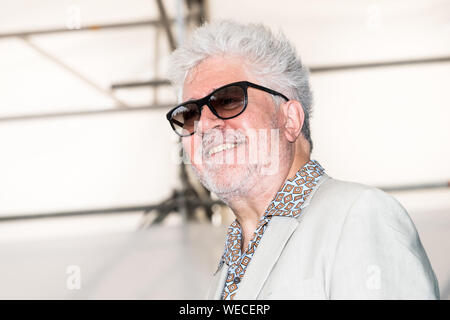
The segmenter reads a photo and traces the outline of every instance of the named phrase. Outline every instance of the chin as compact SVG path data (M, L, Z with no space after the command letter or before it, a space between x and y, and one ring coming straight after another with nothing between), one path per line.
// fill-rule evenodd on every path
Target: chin
M206 188L220 197L230 194L242 194L248 191L249 185L253 185L252 181L257 177L254 175L256 167L247 164L245 165L217 165L201 169L201 175L198 168L194 168L194 172Z

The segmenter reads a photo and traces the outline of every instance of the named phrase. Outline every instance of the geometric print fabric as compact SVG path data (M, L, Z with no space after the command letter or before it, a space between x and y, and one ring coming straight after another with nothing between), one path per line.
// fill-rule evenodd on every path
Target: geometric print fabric
M302 206L316 184L322 175L324 170L320 164L315 160L311 160L299 170L293 178L287 180L274 197L266 210L264 215L258 223L252 239L249 243L248 247L245 253L241 253L242 241L242 231L239 222L235 219L228 229L224 252L219 264L219 269L225 263L229 266L228 273L221 297L224 300L232 300L237 292L239 285L269 223L273 216L280 216L296 218L301 214Z

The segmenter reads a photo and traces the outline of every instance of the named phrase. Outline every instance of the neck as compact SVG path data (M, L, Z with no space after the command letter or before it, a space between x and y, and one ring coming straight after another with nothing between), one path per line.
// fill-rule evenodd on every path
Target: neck
M242 229L243 240L242 242L243 246L241 250L245 251L247 245L257 227L258 222L264 215L266 210L273 198L287 179L293 177L299 169L309 161L309 156L305 156L300 154L296 154L285 168L279 170L277 174L257 178L253 186L249 187L245 194L233 195L219 195L229 206L234 213Z

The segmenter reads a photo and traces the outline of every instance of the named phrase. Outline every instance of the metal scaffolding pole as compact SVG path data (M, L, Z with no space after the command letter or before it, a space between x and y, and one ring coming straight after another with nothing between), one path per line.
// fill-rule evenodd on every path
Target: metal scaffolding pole
M106 96L111 99L120 107L125 108L130 107L124 102L115 96L112 91L109 90L102 87L91 80L53 55L43 49L34 43L28 37L22 36L24 37L20 37L30 48L37 52L42 56L47 59L56 64L74 76L78 79L82 81L101 94Z
M116 207L68 211L40 213L27 213L5 214L0 217L0 222L16 221L40 219L53 218L60 218L76 216L103 215L124 214L136 212L151 212L155 210L163 213L156 218L156 223L161 222L171 211L178 211L178 207L179 203L176 200L179 195L172 195L172 196L158 204L135 206ZM413 184L381 187L377 187L386 192L404 192L421 190L442 189L450 188L450 180L432 183ZM201 199L192 194L188 194L187 201L192 209L202 208L206 205L211 206L215 205L226 206L221 200Z
M7 33L0 33L0 39L4 38L17 37L25 37L43 35L47 35L61 33L69 33L80 32L95 31L111 29L117 29L135 27L145 27L150 26L159 27L163 25L163 22L159 19L154 20L142 20L138 21L117 23L103 24L94 24L85 26L78 29L58 28L52 28L37 30L33 30L19 31ZM192 12L187 14L185 19L189 21L197 21L199 12ZM174 24L177 20L168 18L166 23L170 24Z
M157 204L140 206L117 207L60 212L13 214L0 216L0 222L49 218L56 218L72 216L83 216L95 214L116 214L132 212L144 212L144 217L140 227L146 227L151 224L161 222L172 212L184 212L186 219L191 219L197 209L205 210L207 218L212 218L212 205L225 205L220 200L212 200L209 192L202 185L195 189L190 181L184 162L180 166L180 173L181 189L173 191L170 197ZM158 20L144 20L126 23L117 23L98 25L91 25L76 29L59 28L17 32L0 34L0 38L19 37L26 40L31 36L43 35L67 32L78 32L129 27L153 26L164 29L171 50L176 49L176 44L182 41L182 23L193 21L198 25L206 20L205 0L185 0L189 12L184 16L183 7L179 7L178 15L176 19L169 18L166 11L162 0L156 0L160 16ZM450 62L450 56L428 58L354 64L349 64L311 67L309 69L312 74L341 71L387 67L441 63ZM95 115L120 112L145 111L170 108L173 104L159 104L152 106L147 106L123 108L110 108L90 110L9 116L0 118L0 122L29 120L75 116ZM450 188L450 180L432 183L379 187L385 192L400 192L414 190L445 188ZM113 84L111 90L148 86L157 88L171 84L167 79L154 79L147 81L136 81ZM178 36L176 42L171 27L176 22L178 27ZM150 221L148 213L157 211L158 215L155 220ZM35 49L46 55L40 48L36 47ZM100 88L103 93L112 94ZM73 69L68 71L77 74ZM30 41L26 43L33 45Z
M97 108L90 110L82 110L62 112L48 112L40 114L31 114L15 115L0 117L0 123L12 122L21 121L27 121L47 119L58 118L78 117L83 116L94 116L104 114L118 113L133 112L145 111L162 110L167 110L175 104L158 104L160 105L138 106L127 108L107 108L101 109Z
M450 62L450 56L441 56L437 57L414 59L397 60L381 62L364 63L356 64L349 64L337 65L323 66L311 67L310 70L311 73L323 73L341 71L363 69L390 67L402 66L415 65L430 64L439 63L445 63Z
M170 23L164 6L162 2L162 0L156 0L158 7L158 8L160 15L160 21L161 21L166 33L167 37L171 50L175 50L176 46L176 45L171 29Z
M106 215L125 214L139 212L150 212L154 210L162 211L167 213L177 210L177 204L173 201L166 201L159 204L136 206L113 207L105 208L80 210L66 211L23 213L2 214L0 217L0 222L31 220L53 218L60 218L77 216ZM223 205L223 202L219 200L208 200L190 199L190 204L194 207L200 207L206 205Z
M313 66L309 67L310 74L316 74L334 72L354 70L363 69L367 69L389 67L405 66L414 65L432 64L439 63L446 63L450 62L450 56L442 56L438 57L415 59L410 59L389 61L379 62L375 62L356 64L340 64L325 66ZM120 85L130 88L134 86L138 86L153 85L151 81L149 82L135 82L123 83ZM167 80L167 85L171 84Z
M155 87L166 86L170 85L170 81L165 79L154 79L156 80L151 80L139 82L138 81L134 82L130 82L118 83L111 85L111 89L122 89L140 87L145 87L150 86Z

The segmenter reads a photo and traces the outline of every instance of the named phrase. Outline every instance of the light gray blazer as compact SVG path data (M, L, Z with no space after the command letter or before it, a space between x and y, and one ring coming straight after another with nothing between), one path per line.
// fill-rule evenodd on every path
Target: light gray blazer
M378 189L364 185L336 180L324 174L303 206L302 214L298 218L282 217L273 217L268 226L239 286L235 299L439 299L439 291L436 278L413 223L404 208L391 196ZM219 299L227 276L228 265L224 263L214 274L206 299Z

